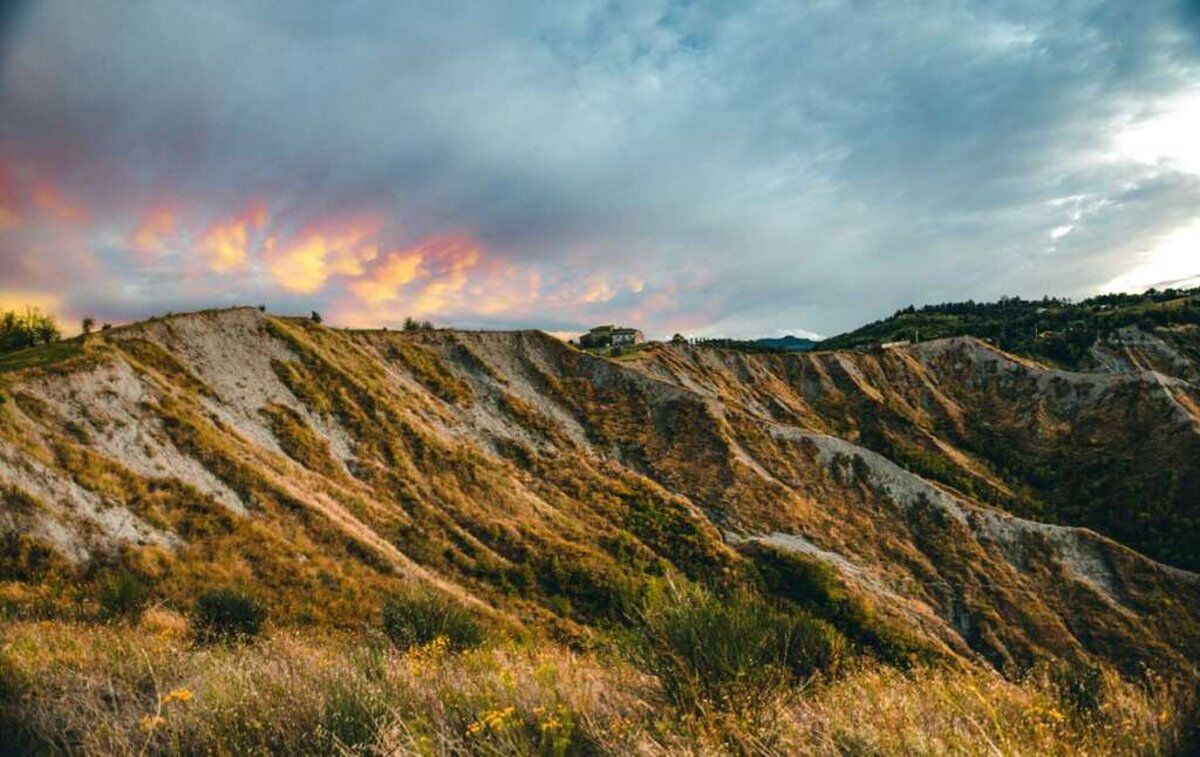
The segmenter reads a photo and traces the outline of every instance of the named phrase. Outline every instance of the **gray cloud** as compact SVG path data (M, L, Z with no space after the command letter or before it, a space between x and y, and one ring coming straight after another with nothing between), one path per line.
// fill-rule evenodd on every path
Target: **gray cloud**
M739 335L799 328L832 334L911 302L1018 294L1085 294L1118 277L1155 238L1200 216L1198 177L1178 167L1111 154L1115 132L1197 89L1200 65L1194 10L1168 3L899 3L867 9L852 3L552 3L455 5L416 3L162 2L144 4L49 2L24 7L5 22L0 90L0 156L33 165L92 211L86 240L98 254L100 272L69 284L72 306L130 318L166 307L259 299L290 308L335 307L348 297L340 279L313 293L283 293L257 259L239 276L197 274L184 253L148 262L130 253L124 235L149 206L166 198L191 210L201 225L265 197L281 239L317 219L369 210L386 217L383 244L400 247L456 230L479 240L487 257L555 283L534 305L492 313L456 303L444 315L460 323L567 327L640 313L654 333L682 327ZM16 289L46 282L21 275L31 249L0 235L0 269ZM568 296L573 282L618 273L644 280L600 299ZM400 318L412 303L402 298L388 305Z

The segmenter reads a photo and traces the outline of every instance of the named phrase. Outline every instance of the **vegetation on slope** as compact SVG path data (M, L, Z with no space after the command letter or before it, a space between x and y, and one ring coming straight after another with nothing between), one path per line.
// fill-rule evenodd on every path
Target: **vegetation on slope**
M1192 462L1200 458L1200 390L1194 382L1131 372L1070 375L1041 368L980 344L943 342L895 350L751 356L684 349L660 351L645 357L643 368L685 386L702 386L724 405L746 414L726 413L742 444L759 462L768 462L778 478L791 480L795 464L778 459L778 446L762 424L784 424L837 436L874 451L914 473L976 499L1035 520L1094 529L1163 562L1195 571L1200 565L1200 468ZM1161 332L1181 354L1200 346L1200 330ZM1187 375L1200 362L1179 366L1180 375Z
M844 349L907 340L926 340L956 336L971 336L990 341L1005 351L1038 359L1067 368L1078 368L1097 339L1111 334L1122 327L1137 326L1150 333L1156 328L1200 323L1200 288L1185 290L1150 290L1142 294L1106 294L1075 302L1050 296L1036 301L1007 296L994 303L958 302L903 308L890 317L821 342L818 348L824 350Z
M1182 662L1198 644L1193 595L1136 555L1098 545L1121 605L1065 567L1057 545L1024 532L1019 563L926 498L905 503L861 454L825 462L812 439L780 435L729 397L722 407L632 366L597 359L535 334L472 336L444 332L338 332L311 321L235 313L174 320L92 338L69 383L38 371L20 375L0 416L0 470L13 478L3 491L6 540L0 546L0 726L12 726L30 748L111 752L398 750L564 752L939 749L1147 751L1170 749L1182 736L1194 673ZM856 562L850 572L835 572L828 561L729 534L776 532L812 534L815 552ZM894 432L901 424L844 396L825 405L858 420L860 441ZM745 390L768 366L795 368L785 356L739 356L737 378L705 374L724 390ZM261 375L224 357L239 344L204 340L236 329L262 363ZM134 538L102 539L103 524L124 515L146 527ZM851 695L878 702L878 711L854 721L835 710ZM26 462L69 496L34 496ZM141 452L198 466L147 474ZM57 540L65 530L77 535L88 554L68 560ZM1142 664L1177 670L1178 682L1141 678ZM129 425L140 431L136 456L114 439ZM233 387L197 351L217 353ZM88 520L82 491L109 520ZM960 702L973 688L991 699Z
M1132 683L1102 671L1082 680L1046 668L1013 683L983 671L920 667L907 671L855 664L836 677L812 679L805 688L753 692L755 708L678 711L658 682L610 651L574 652L557 645L506 641L463 652L452 652L442 640L406 649L394 648L383 638L279 630L249 645L201 647L191 643L182 617L154 609L138 625L92 626L39 623L7 624L0 649L0 729L11 752L97 754L439 754L830 753L1170 754L1187 749L1190 695L1155 677Z

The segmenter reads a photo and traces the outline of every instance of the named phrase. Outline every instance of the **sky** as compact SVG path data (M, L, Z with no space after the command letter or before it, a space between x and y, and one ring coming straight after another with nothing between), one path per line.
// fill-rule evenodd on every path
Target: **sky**
M912 303L1052 294L1071 297L1200 281L1200 2L1037 0L1006 2L612 2L460 2L232 0L126 2L43 0L0 5L0 308L34 303L72 322L87 314L113 324L173 311L251 303L279 313L321 312L328 323L352 327L395 326L408 316L466 328L534 328L566 333L608 321L638 326L651 335L765 336L838 334Z

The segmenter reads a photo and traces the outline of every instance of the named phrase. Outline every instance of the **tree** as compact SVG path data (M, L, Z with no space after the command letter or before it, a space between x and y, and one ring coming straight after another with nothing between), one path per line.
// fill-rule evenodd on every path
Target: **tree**
M676 333L672 336L671 341L672 343L677 345L686 344L686 339L681 333Z
M82 332L86 335L91 333L95 326L95 319L89 316L82 319Z
M419 329L420 325L417 320L409 316L404 319L403 324L403 329L406 331L414 331Z
M60 339L60 332L54 317L43 312L38 308L27 305L25 315L25 327L29 337L29 346L35 346L41 344L47 344Z
M314 310L311 314L311 320L317 324L321 324L323 319L319 312Z
M434 330L434 326L432 322L428 320L425 320L420 323L420 330L430 331Z
M44 313L36 307L27 306L23 312L7 311L0 313L0 352L11 352L57 341L61 337L56 321L53 316Z

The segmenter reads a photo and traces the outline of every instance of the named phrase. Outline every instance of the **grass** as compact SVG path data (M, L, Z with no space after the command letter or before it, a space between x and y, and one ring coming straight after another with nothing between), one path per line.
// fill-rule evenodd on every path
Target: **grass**
M1103 673L1096 702L1083 710L1068 705L1052 676L1039 672L1016 684L984 671L918 668L908 671L867 665L763 699L754 720L723 712L700 714L676 709L656 678L602 652L576 653L550 643L497 643L458 653L441 641L398 651L380 637L277 630L252 644L235 647L192 645L183 617L152 608L137 625L80 625L61 623L7 623L0 646L0 727L12 751L94 754L393 753L453 754L810 753L855 754L945 753L1058 754L1158 754L1183 751L1189 695L1156 678L1134 683Z
M194 638L203 643L246 641L260 634L266 619L266 608L252 596L234 589L226 588L206 591L198 597L191 624Z
M680 709L697 713L730 712L753 718L789 687L819 673L835 671L850 648L845 638L830 625L804 612L784 612L773 608L756 596L739 591L724 597L699 587L668 583L651 593L639 614L640 623L627 634L632 658L660 679L665 696Z
M474 613L455 602L423 586L409 586L398 592L385 602L382 611L384 631L398 648L407 649L432 643L441 638L452 648L458 650L478 647L484 640L484 629Z
M633 360L643 351L656 346L658 342L645 341L636 344L594 347L575 347L578 351L594 356L609 358L621 362Z
M83 353L82 341L76 339L55 342L10 353L0 356L0 373L5 373L34 368L42 368L69 360Z

